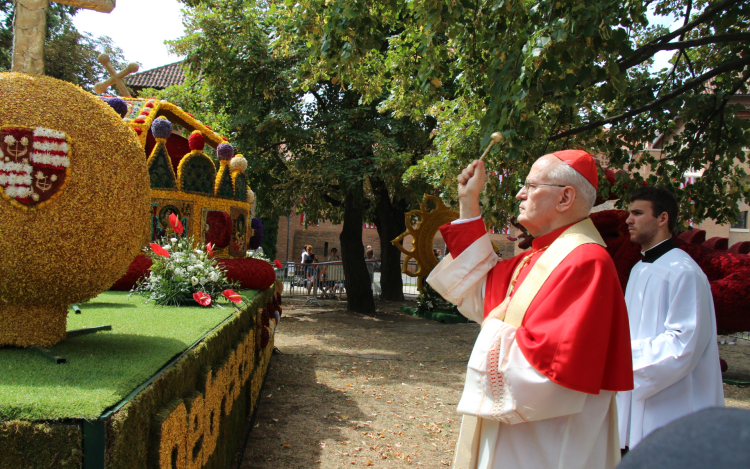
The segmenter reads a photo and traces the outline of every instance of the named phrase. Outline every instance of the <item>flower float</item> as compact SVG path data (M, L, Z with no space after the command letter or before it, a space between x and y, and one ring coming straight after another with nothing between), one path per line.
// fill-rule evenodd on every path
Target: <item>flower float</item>
M203 306L208 306L210 305L212 300L210 296L207 294L203 292L197 292L192 295L194 300L199 304Z
M173 213L169 215L169 221L171 226L175 233L179 234L183 234L184 230L184 228L178 217Z
M718 330L725 332L745 331L750 329L750 307L746 301L750 294L750 285L747 281L750 276L750 255L732 251L731 248L715 249L715 245L726 246L715 239L706 241L705 231L696 229L684 232L673 238L675 245L689 254L701 268L708 278L713 296ZM608 210L590 214L591 218L607 245L607 251L612 257L622 286L624 291L632 267L641 259L640 246L630 241L626 223L628 212L620 210ZM740 244L735 251L742 249Z
M238 303L242 302L242 297L231 289L227 289L222 292L223 296L228 300L234 303Z
M250 240L249 245L249 249L256 249L262 245L264 234L264 229L261 220L257 218L253 218L251 222L251 226L254 232L254 233Z
M32 76L15 73L0 73L0 93L3 103L0 110L0 253L0 345L28 346L35 344L45 346L53 345L66 337L66 318L69 305L89 299L106 290L128 271L128 266L148 239L148 221L142 214L150 199L149 181L142 149L134 133L107 103L74 85L45 76Z
M241 302L241 297L232 290L238 286L228 280L225 269L209 253L193 247L193 240L189 237L184 236L180 238L174 237L162 240L163 246L158 243L151 243L147 255L152 262L150 276L138 279L131 291L159 305L181 305L189 303L191 299L203 306L208 306L223 297L232 302ZM169 219L177 236L183 231L179 221L176 217Z

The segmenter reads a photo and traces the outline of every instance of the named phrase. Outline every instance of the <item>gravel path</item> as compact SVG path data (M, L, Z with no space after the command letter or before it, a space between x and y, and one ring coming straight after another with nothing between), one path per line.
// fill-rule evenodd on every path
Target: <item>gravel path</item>
M244 469L340 468L368 466L385 468L415 466L435 468L450 466L460 425L460 416L454 411L463 386L466 363L479 328L476 324L447 325L400 314L398 308L415 302L394 303L380 302L376 318L346 312L345 302L323 301L323 307L304 305L304 299L285 299L283 316L276 333L275 344L281 353L273 356L256 417L239 468ZM732 346L720 346L722 357L729 362L732 379L750 381L749 342ZM750 389L724 385L728 406L750 408Z

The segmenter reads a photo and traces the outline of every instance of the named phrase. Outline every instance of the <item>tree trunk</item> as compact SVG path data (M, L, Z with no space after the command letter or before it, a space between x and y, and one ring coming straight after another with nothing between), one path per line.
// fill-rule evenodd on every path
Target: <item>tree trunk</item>
M380 178L369 178L375 197L375 222L380 239L381 257L382 258L380 283L382 290L381 299L391 301L404 301L401 267L401 251L390 241L397 237L406 230L404 215L406 208L405 200L398 198L394 204L390 197L385 183Z
M340 235L340 239L347 297L347 307L349 311L367 314L375 314L375 307L370 278L364 259L364 247L362 243L364 203L363 181L359 180L350 184L344 199L344 209L343 226Z

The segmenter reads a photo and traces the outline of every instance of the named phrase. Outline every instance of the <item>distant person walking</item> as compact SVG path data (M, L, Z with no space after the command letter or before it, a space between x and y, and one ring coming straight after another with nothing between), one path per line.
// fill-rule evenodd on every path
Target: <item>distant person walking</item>
M315 256L312 251L312 246L308 244L305 248L305 252L302 257L302 261L304 272L305 279L308 295L310 295L311 290L315 281L316 274L316 270L313 264L315 260Z
M371 248L366 251L365 255L365 259L367 268L370 278L372 289L374 294L379 296L381 291L379 285L375 284L374 279L374 274L375 270L379 270L380 265L377 259L374 255L374 252Z
M337 248L333 247L330 251L330 255L327 260L333 264L327 265L327 280L329 283L329 290L334 299L338 291L339 295L339 300L344 288L344 277L343 266Z

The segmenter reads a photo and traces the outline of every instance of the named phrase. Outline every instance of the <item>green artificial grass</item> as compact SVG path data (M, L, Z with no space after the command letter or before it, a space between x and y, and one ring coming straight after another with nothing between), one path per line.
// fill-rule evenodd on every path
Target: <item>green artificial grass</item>
M69 312L67 330L110 324L114 330L70 338L50 348L53 353L67 359L67 364L57 365L30 349L0 347L0 421L15 420L43 420L73 418L94 419L128 395L134 388L149 378L172 358L193 344L234 312L234 304L222 303L223 308L206 308L198 306L168 307L144 304L143 299L135 295L127 299L128 292L104 292L81 306L82 315ZM241 294L249 300L257 295L257 291L246 291Z

